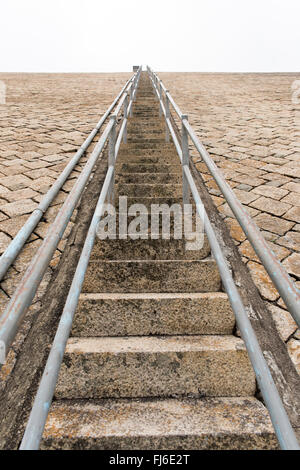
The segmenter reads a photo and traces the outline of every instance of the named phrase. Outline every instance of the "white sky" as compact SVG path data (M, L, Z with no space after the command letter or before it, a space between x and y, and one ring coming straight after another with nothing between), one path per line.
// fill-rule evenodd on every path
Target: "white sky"
M300 0L20 0L0 0L0 71L49 72L86 72L129 71L134 64L148 64L158 71L256 71L260 72L283 71L300 71Z

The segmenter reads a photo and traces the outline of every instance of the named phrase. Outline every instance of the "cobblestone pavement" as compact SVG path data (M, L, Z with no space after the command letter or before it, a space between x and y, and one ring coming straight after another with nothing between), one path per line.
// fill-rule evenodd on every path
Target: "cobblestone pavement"
M291 84L300 74L233 74L161 73L161 77L183 111L188 113L190 121L241 202L245 205L260 227L274 252L287 268L300 288L300 105L293 104ZM55 180L90 132L131 74L0 74L0 79L7 85L7 103L0 106L0 254L4 251L49 187ZM223 216L264 299L268 302L281 335L300 373L300 333L264 269L260 263L203 163L197 163L198 168L210 189L210 193ZM0 296L0 310L4 308L31 258L39 246L85 162L87 157L83 157L50 207L1 285ZM57 264L67 236L73 226L71 221L46 273L28 315L28 325L50 278L52 270ZM0 379L8 375L13 366L16 353L26 333L26 323L11 352L6 366L2 368Z
M183 112L189 114L189 119L201 141L206 147L240 201L248 210L261 230L276 256L281 260L300 289L300 104L292 104L292 83L300 78L300 74L236 74L160 73L159 75ZM199 162L196 166L201 173L220 212L223 216L261 294L268 303L281 336L286 343L291 357L300 374L300 332L269 277L256 255L206 167L205 163ZM199 154L192 150L195 162L200 160Z
M127 73L113 74L18 74L0 73L0 80L6 84L6 104L0 104L0 254L3 252L46 192L60 174L68 162L95 126L131 74ZM0 295L0 311L4 309L9 299L26 269L27 265L41 243L49 227L72 187L94 146L93 142L88 152L80 161L40 222L1 284ZM39 300L45 290L53 269L57 265L67 237L72 227L71 221L45 275L19 335L0 374L0 389L14 364L16 354L30 325L30 318L39 305Z

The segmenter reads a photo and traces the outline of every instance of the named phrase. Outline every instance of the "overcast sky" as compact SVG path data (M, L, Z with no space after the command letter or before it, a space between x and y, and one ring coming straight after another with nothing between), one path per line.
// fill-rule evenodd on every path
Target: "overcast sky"
M0 71L51 72L85 72L130 71L133 64L148 64L158 71L257 71L261 72L282 71L300 71L300 0L104 0L2 0L0 12Z

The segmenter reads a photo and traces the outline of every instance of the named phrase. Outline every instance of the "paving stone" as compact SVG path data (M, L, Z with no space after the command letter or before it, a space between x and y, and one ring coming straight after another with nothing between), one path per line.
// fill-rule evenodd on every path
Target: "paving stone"
M31 180L27 177L23 175L12 175L14 176L10 176L3 178L1 178L1 185L13 191L21 189L28 188L28 187L31 182Z
M276 305L271 304L270 303L269 308L270 309L278 331L283 341L287 341L287 340L297 329L297 325L290 314L285 310L276 306Z
M31 213L37 206L37 203L36 203L30 199L23 199L25 200L21 200L14 202L2 205L0 207L3 212L11 217L13 217L19 215Z
M273 215L280 216L286 213L291 207L291 205L270 198L264 197L260 197L250 204L252 208L253 207L262 211L264 211Z
M26 222L28 219L29 215L22 215L20 216L15 217L11 218L8 218L7 217L5 221L0 222L0 230L8 234L13 238L15 237L18 232Z
M11 241L11 238L4 233L2 232L0 232L0 254L2 254L5 250Z
M292 181L287 183L281 188L298 193L300 193L300 183L297 183Z
M278 244L294 250L296 251L300 251L300 232L290 231L285 234L285 236L281 237L275 241ZM295 227L292 228L295 229Z
M283 198L282 198L281 202L284 202L290 204L294 206L300 206L300 194L295 192L291 192L286 196Z
M300 206L296 206L298 207L293 207L285 213L284 218L288 219L289 220L296 221L294 222L300 223Z
M258 226L264 230L265 230L276 233L280 235L283 235L293 227L294 223L284 220L278 217L275 217L271 215L265 213L261 213L255 217L255 221Z
M299 374L300 374L300 341L296 339L293 338L288 341L287 345L290 356Z
M294 253L288 257L283 263L289 273L296 276L300 278L300 253Z
M255 188L250 192L252 193L259 194L266 197L274 199L279 200L288 194L288 191L280 188L275 188L268 185L262 185L264 186L259 186Z
M247 239L240 245L239 249L240 253L244 256L252 260L260 263L260 261L250 243ZM269 247L273 252L278 259L281 260L287 257L291 252L287 249L283 247L281 247L269 241L268 244Z
M248 204L257 199L259 196L255 194L249 193L249 192L236 189L234 189L234 192L237 197L242 203L247 205Z
M230 232L231 237L235 240L239 242L241 242L245 240L246 238L245 234L243 230L240 225L236 219L235 219L230 218L226 220L226 224L228 225Z
M251 275L259 290L263 298L268 299L266 300L274 301L278 299L279 295L277 290L273 284L266 271L262 265L252 261L249 261L247 265L250 270Z
M10 202L12 202L24 199L31 199L37 195L38 193L30 188L25 188L27 189L23 189L15 191L9 191L11 192L5 194L5 198Z

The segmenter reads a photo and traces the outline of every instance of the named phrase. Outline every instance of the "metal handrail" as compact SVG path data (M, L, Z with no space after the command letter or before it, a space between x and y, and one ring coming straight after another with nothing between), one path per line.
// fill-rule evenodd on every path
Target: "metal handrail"
M0 365L5 362L5 358L12 343L17 333L20 324L35 294L57 246L63 234L94 167L108 139L112 142L112 135L115 134L117 112L121 111L119 106L116 111L111 117L105 129L85 166L49 229L45 238L42 244L35 254L4 312L0 318ZM130 102L127 110L123 117L123 125L120 129L124 134L127 123L127 118L132 106L132 102L135 98L136 90L141 70L141 66L128 85L123 93L127 95L130 91ZM113 186L111 183L110 192L113 193ZM110 152L110 160L114 160Z
M207 151L199 140L187 119L187 116L183 114L172 98L168 90L163 85L161 88L165 93L166 100L171 103L174 109L207 167L217 184L251 244L257 255L260 259L294 319L298 326L300 326L300 292L284 267L277 258L262 235L259 229L224 178L221 172L209 155ZM157 91L158 98L159 94L157 83L162 83L154 73L148 66L147 70ZM178 139L174 145L178 146ZM167 123L169 128L171 123Z
M119 132L118 139L116 139L115 129L116 125L116 116L121 107L112 115L110 120L108 168L104 182L80 257L58 327L39 386L21 444L20 450L35 450L39 449L40 442L52 400L67 341L69 337L73 319L77 306L90 256L95 240L97 226L103 212L104 204L105 200L112 195L116 160L118 155L117 140L121 141L122 136L125 143L127 142L127 136L126 132L128 116L132 113L132 106L135 99L141 71L141 67L139 67L130 92L130 102L125 98L123 102L124 109L123 116L123 121Z
M134 78L134 74L126 83L118 95L86 139L67 165L55 182L44 196L36 209L31 214L28 219L8 246L0 258L0 282L3 278L7 271L18 255L27 240L41 219L51 203L58 193L61 188L80 159L86 151L97 134L100 130L103 124L127 88Z
M277 438L282 449L287 450L300 450L300 446L298 442L279 394L264 356L259 344L240 295L233 279L220 245L205 210L201 209L203 207L200 196L189 168L189 156L188 135L191 131L191 126L187 125L187 116L181 113L182 127L182 135L181 146L179 156L182 164L183 178L183 202L188 203L189 191L191 191L196 207L198 213L203 222L204 228L209 241L212 252L215 259L226 291L231 305L236 318L237 324L245 344L262 394L272 422ZM168 105L164 106L160 90L164 89L169 96L169 94L165 87L158 88L159 81L157 75L153 73L151 69L147 66L147 70L155 92L157 96L166 121L166 140L169 140L169 132L175 136L174 141L176 148L179 143L172 125L168 108ZM192 142L197 142L196 137ZM180 112L178 106L176 111ZM171 102L170 97L166 98Z

